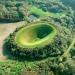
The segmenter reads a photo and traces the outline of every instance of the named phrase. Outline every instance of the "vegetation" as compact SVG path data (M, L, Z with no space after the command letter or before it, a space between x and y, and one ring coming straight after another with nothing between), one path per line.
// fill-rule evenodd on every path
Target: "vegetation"
M26 21L30 22L30 21L29 17L30 19L29 15L33 14L34 16L41 17L48 17L49 16L55 18L61 18L66 16L66 13L68 10L63 4L51 2L50 4L45 1L41 2L40 0L40 2L35 0L36 1L31 0L31 1L24 0L20 2L19 0L15 1L16 0L13 0L9 1L11 0L5 1L6 0L2 1L2 0L0 2L0 9L1 7L0 12L0 21L3 22L14 22L26 20Z
M6 0L0 0L0 23L8 23L22 21L24 22L24 20L26 24L21 27L19 27L13 32L10 30L13 29L14 31L15 26L8 27L8 31L11 32L12 32L8 37L5 35L4 34L9 34L6 32L3 31L6 30L7 30L7 24L3 24L0 27L0 47L3 53L1 57L1 52L0 54L0 75L31 75L29 74L36 75L75 75L75 35L75 13L74 0ZM16 23L14 24L20 26L19 23ZM3 59L3 57L4 55L6 58L7 59ZM4 44L1 42L5 42ZM2 37L3 35L5 36L3 37ZM6 25L6 27L4 26ZM3 44L3 47L2 46Z
M30 14L35 15L37 17L44 17L48 16L56 18L60 18L65 16L65 13L63 12L64 13L60 12L62 13L58 13L46 12L41 9L38 8L34 6L32 8L31 6L30 13Z
M19 30L18 29L18 33L17 31L12 34L11 33L9 37L6 41L6 46L7 44L6 48L9 49L10 49L10 50L14 55L19 56L23 58L23 57L26 58L26 57L29 58L37 58L35 59L40 58L51 56L55 56L60 55L64 52L65 48L69 48L68 47L71 42L72 37L70 35L71 35L70 31L69 33L66 32L66 28L61 27L55 25L55 29L52 25L50 28L48 27L49 31L51 28L52 26L52 33L51 30L48 35L44 35L44 34L43 30L42 30L43 26L45 26L46 29L47 25L46 26L44 25L42 25L42 23L45 24L43 23L47 24L47 21L46 23L44 22L40 23L39 21L38 23L32 24ZM40 31L40 34L38 36L42 37L44 38L39 39L38 40L37 35L38 33L35 32ZM60 31L57 31L60 33L55 33L57 32L56 29ZM63 35L63 36L60 34L61 32ZM42 31L39 30L41 28ZM26 38L29 40L24 39ZM28 38L31 37L33 38ZM59 29L61 28L61 30ZM44 37L42 36L46 36ZM60 44L60 48L59 46ZM61 51L60 49L61 47ZM69 36L69 39L68 37Z
M24 6L28 5L24 3L24 4L21 2L12 1L12 0L11 1L9 0L7 1L0 1L0 22L4 22L4 23L8 22L12 22L23 21L25 17L27 12L27 8Z

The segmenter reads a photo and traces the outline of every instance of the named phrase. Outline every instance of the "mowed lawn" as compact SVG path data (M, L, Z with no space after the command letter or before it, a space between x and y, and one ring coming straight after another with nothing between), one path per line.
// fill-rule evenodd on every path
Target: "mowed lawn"
M24 20L23 22L11 23L4 24L0 24L0 60L3 60L7 57L3 55L3 47L4 41L9 35L11 33L18 27L23 26L21 25L25 25L25 24Z

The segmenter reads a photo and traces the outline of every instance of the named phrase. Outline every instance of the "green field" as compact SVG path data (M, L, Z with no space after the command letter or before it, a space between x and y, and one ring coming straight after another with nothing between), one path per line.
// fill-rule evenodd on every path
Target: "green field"
M60 13L58 13L46 12L41 9L34 6L33 5L30 9L29 13L32 14L33 14L39 17L44 17L49 16L55 18L61 18L65 16L65 13L64 12Z

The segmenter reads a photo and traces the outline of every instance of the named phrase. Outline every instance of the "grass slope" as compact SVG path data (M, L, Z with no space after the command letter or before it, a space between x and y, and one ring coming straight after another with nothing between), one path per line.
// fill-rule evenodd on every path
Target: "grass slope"
M16 35L15 40L18 45L24 48L24 47L27 48L25 47L29 48L42 47L45 45L46 45L51 42L53 41L53 39L57 33L57 31L55 27L54 26L47 23L36 23L38 24L33 24L23 28L16 33ZM48 31L48 35L47 33ZM40 27L41 27L41 28L40 29Z

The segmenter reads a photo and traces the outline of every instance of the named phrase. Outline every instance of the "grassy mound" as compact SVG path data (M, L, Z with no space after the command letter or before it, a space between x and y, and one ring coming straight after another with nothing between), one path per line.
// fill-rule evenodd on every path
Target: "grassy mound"
M51 42L52 42L52 40L55 36L57 32L57 31L52 25L45 23L36 23L38 24L33 24L30 26L25 27L18 31L15 38L16 43L20 46L24 48L32 48L39 47L37 48L42 47L46 45Z
M26 59L32 58L36 59L39 58L43 58L51 56L56 56L61 55L65 52L63 51L68 48L72 39L71 32L69 30L64 27L63 27L56 25L50 23L50 22L45 21L41 21L39 22L31 23L27 25L20 28L14 32L15 33L10 34L9 38L6 40L6 46L7 50L11 51L11 53L15 56L22 57L22 59L25 58L25 59L28 58Z

